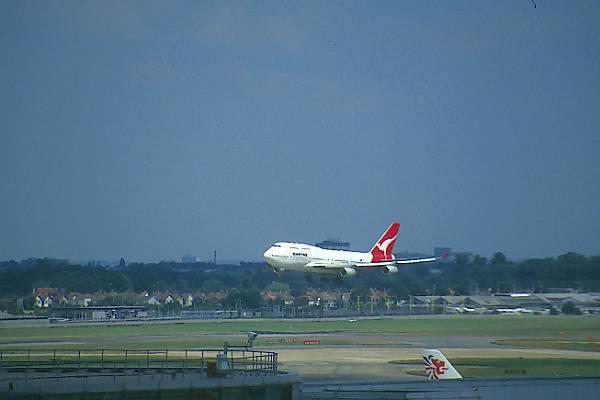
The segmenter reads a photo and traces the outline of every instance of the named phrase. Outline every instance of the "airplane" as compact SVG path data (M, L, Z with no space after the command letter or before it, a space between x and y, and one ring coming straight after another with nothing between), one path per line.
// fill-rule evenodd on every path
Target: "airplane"
M424 350L422 357L425 365L425 369L428 379L432 380L449 379L463 379L462 375L457 371L442 353L439 350L431 349L429 350Z
M396 259L392 252L398 233L400 224L394 221L383 234L368 253L349 251L323 249L315 246L301 243L277 242L264 252L263 256L267 264L278 274L283 271L300 271L312 273L335 274L343 278L355 276L358 269L365 268L369 269L378 268L386 275L397 273L399 265L430 262L445 258L447 254L440 257Z

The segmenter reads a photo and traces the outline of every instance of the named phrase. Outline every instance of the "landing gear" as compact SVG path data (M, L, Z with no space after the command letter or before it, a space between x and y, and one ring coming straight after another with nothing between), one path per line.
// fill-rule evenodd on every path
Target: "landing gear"
M279 277L281 277L279 268L271 266L268 264L267 263L267 268L268 268L273 271L273 273Z

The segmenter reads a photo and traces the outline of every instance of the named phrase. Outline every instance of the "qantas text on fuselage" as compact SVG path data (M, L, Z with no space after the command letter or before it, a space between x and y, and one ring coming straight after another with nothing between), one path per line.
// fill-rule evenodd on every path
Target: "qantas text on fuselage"
M394 244L397 237L400 225L398 222L393 222L368 253L324 249L314 246L300 243L280 242L273 244L264 254L265 261L277 272L289 270L316 273L338 274L343 277L354 276L359 268L380 268L384 274L398 273L398 265L431 262L440 259L435 257L423 258L396 259L392 253Z

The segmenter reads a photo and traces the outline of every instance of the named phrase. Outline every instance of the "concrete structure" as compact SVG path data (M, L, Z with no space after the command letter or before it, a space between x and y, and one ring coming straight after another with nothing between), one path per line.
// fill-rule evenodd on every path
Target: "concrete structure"
M425 399L496 400L548 400L571 399L590 399L597 398L600 391L600 378L541 378L537 379L490 379L486 380L466 379L435 381L374 383L303 384L302 400L341 399Z
M281 374L270 376L236 376L228 378L203 378L194 373L182 373L174 371L167 374L147 374L136 376L107 376L85 379L78 377L65 377L57 381L54 377L32 380L25 386L2 380L0 388L0 400L29 399L61 400L67 397L70 399L79 398L91 400L110 399L170 399L174 400L201 399L237 399L260 400L301 400L300 378L294 374Z
M181 257L181 262L185 264L192 263L198 263L201 261L199 257L195 256L187 255L185 255Z
M95 321L125 319L146 318L149 316L148 311L146 306L90 306L86 307L70 307L52 308L52 318L62 318L70 320L97 320Z
M182 351L130 350L0 350L0 399L52 399L74 398L97 399L133 398L154 399L221 399L232 398L264 400L300 399L300 381L297 375L278 372L276 352L254 351L244 346L229 346L219 350L186 350Z
M238 312L234 310L187 310L181 312L181 319L199 319L203 320L222 319L229 319L238 318Z
M420 309L435 309L440 313L472 312L479 313L502 312L513 312L522 313L533 312L546 313L552 307L559 310L565 304L570 302L583 310L590 312L600 312L600 294L596 293L521 293L517 294L472 295L464 296L414 296L413 311Z

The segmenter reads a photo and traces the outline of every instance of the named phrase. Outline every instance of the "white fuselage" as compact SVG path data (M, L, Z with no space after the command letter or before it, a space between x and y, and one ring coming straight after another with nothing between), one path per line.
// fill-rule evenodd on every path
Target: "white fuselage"
M310 264L340 264L365 263L373 261L371 253L367 253L324 249L311 245L299 243L277 242L264 253L264 259L270 266L280 270L302 271L309 272L332 273L337 273L338 271L325 268L313 268Z

